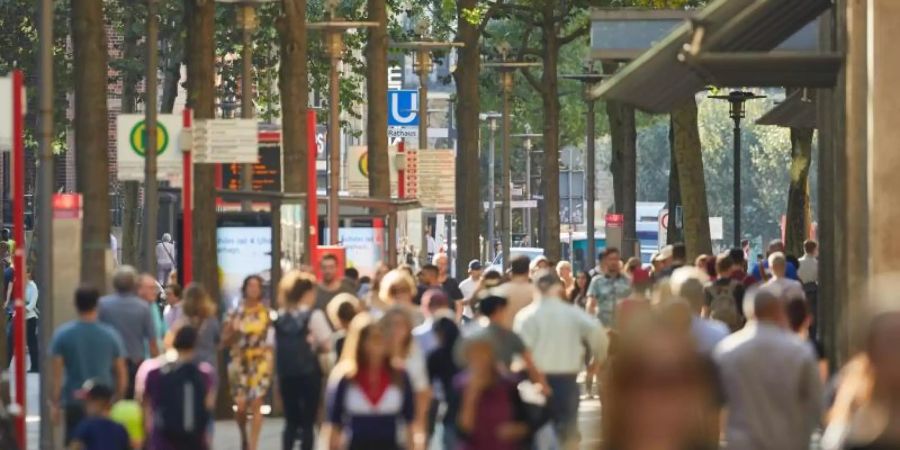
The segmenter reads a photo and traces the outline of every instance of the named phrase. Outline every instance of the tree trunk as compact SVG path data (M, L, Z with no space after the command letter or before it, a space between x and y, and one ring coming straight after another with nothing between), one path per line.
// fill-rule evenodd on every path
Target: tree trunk
M468 261L479 258L482 217L484 210L481 195L481 178L479 152L479 118L477 113L480 109L479 77L481 68L479 24L466 21L464 12L476 8L478 0L459 0L457 4L458 22L457 41L464 43L465 47L459 49L457 68L453 75L456 83L458 104L456 111L458 130L458 143L456 173L457 254L456 260L458 274L466 273Z
M678 170L675 154L674 121L674 116L670 115L668 136L670 148L670 168L668 198L668 212L667 237L666 244L671 245L683 241L681 230L677 225L676 220L676 211L682 204Z
M390 172L387 132L388 43L387 22L387 6L385 0L368 0L369 21L380 23L378 27L369 29L366 50L367 97L368 101L367 114L367 130L366 135L368 148L369 196L376 198L389 199L391 195Z
M279 89L281 94L282 114L282 139L284 167L284 193L306 193L307 165L307 153L314 150L308 148L307 115L309 95L307 56L306 0L282 0L282 15L278 18L277 25L280 41Z
M122 250L121 264L138 265L139 261L139 215L138 211L140 181L124 181L123 186L124 204L122 222L122 234L119 246ZM124 11L123 18L123 28L125 32L123 38L123 61L135 61L141 59L138 43L141 36L136 30L138 29L137 16L131 13L138 7L136 0L124 0L122 3ZM136 88L142 77L141 70L126 70L120 74L122 81L121 110L122 114L130 114L135 112L137 100Z
M107 63L107 47L102 0L72 0L71 5L72 38L74 51L73 81L75 97L74 121L76 160L76 188L83 196L83 213L81 275L82 281L94 285L102 290L106 289L106 269L107 251L110 247L109 173L108 158Z
M803 254L803 243L807 239L810 226L810 216L809 185L808 181L812 154L812 143L814 130L807 128L791 128L791 142L792 146L789 194L786 217L785 247L788 254L798 256Z
M544 14L543 39L543 68L541 81L544 119L543 136L545 146L542 177L542 193L544 197L545 207L543 224L545 240L543 244L546 256L552 261L558 261L561 257L560 230L559 155L559 137L560 107L558 87L558 69L560 44L553 13L554 9L553 2L547 2L548 7Z
M610 129L612 156L610 167L613 176L615 211L624 215L623 243L622 254L625 259L634 256L634 244L636 240L636 175L636 141L637 137L634 108L621 102L607 101L607 111Z
M679 182L683 205L683 217L685 244L689 261L701 254L708 254L712 252L707 201L702 155L702 151L698 125L698 110L696 102L693 98L672 113L674 138L674 154L678 170Z
M175 33L167 37L166 54L162 56L165 63L163 71L162 95L160 101L160 114L170 114L174 113L174 105L178 95L179 84L181 80L181 67L183 59L183 43L181 42L179 33Z

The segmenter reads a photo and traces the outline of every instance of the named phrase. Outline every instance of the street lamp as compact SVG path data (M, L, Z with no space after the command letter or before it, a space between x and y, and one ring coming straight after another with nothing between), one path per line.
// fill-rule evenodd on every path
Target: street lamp
M745 91L733 91L726 95L713 95L708 98L728 101L730 105L729 115L734 122L733 135L733 160L734 164L733 168L734 174L733 195L734 233L733 240L735 248L739 248L741 241L741 174L740 170L741 166L741 121L745 116L744 103L749 100L761 99L767 96L759 95Z
M531 195L531 184L532 180L531 169L531 154L533 147L533 139L538 139L544 136L540 133L532 133L530 125L526 123L525 128L525 133L511 135L511 137L524 139L523 143L523 147L525 151L526 171L525 197L528 201L532 200ZM532 233L532 213L531 208L527 208L525 215L525 228L529 246L533 246Z
M340 165L340 74L339 69L344 48L343 33L351 29L376 27L380 25L376 22L356 22L346 21L339 17L336 11L339 1L335 0L330 0L325 4L329 11L329 21L309 23L308 28L312 30L319 30L324 31L326 48L330 61L329 84L329 109L328 132L327 140L330 153L329 158L330 181L328 205L329 244L336 245L338 241L339 215Z
M502 169L503 197L501 222L503 262L507 266L510 262L511 233L510 226L511 219L510 214L511 193L510 182L510 150L509 146L510 130L510 96L513 86L513 71L533 67L539 67L543 65L537 62L517 61L510 61L508 57L512 50L510 45L504 41L497 45L497 51L500 57L498 61L485 63L484 66L497 70L500 75L500 83L503 95L503 133L502 148L503 152Z
M497 120L503 117L500 113L495 112L481 113L478 117L483 121L488 121L488 125L490 132L489 155L489 168L488 181L489 187L488 220L488 226L487 235L489 244L487 256L492 262L495 257L494 244L495 246L495 207L496 197L495 188L496 184L495 179L495 134L498 128Z
M587 108L587 146L586 150L587 180L586 196L587 210L587 252L586 256L587 262L586 267L591 267L596 263L595 222L596 163L596 154L595 143L596 139L595 112L595 99L589 94L594 86L603 80L604 74L594 73L592 66L587 73L572 75L563 75L562 78L580 81L584 88L584 98Z

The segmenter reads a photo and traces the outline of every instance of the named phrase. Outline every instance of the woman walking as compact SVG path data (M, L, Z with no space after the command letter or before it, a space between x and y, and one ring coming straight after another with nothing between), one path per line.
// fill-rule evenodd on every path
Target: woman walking
M271 326L270 312L263 303L263 279L256 275L251 275L245 279L242 288L242 298L240 306L229 315L224 331L222 340L225 347L231 349L231 360L228 367L228 373L232 394L236 407L235 417L244 447L248 450L257 450L263 419L261 409L264 400L271 386L273 369L272 350L268 337ZM249 436L246 428L248 414L251 418Z

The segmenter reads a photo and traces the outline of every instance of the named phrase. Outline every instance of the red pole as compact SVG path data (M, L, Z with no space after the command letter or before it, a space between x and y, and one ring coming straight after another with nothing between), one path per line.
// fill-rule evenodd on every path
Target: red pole
M24 280L26 271L25 260L24 206L25 182L24 154L23 74L19 69L12 72L13 82L13 181L12 185L13 195L13 236L16 244L13 263L15 272L12 296L14 300L14 320L13 324L15 352L15 400L21 409L16 419L16 429L19 439L20 448L24 450L26 446L25 422L26 412L25 347L25 327Z
M397 190L399 199L405 199L405 170L399 168L397 178L398 186ZM402 138L398 144L397 152L399 156L405 155L405 142Z
M192 281L192 231L192 163L191 149L183 150L183 178L182 197L183 215L182 248L182 279L185 286ZM183 112L183 124L184 130L189 130L192 125L192 112L190 108L185 108Z
M317 256L318 248L318 237L319 233L318 220L317 178L316 155L317 157L316 127L316 115L315 111L310 109L307 114L307 131L308 135L307 162L307 213L306 215L308 223L308 252L310 265L314 265Z

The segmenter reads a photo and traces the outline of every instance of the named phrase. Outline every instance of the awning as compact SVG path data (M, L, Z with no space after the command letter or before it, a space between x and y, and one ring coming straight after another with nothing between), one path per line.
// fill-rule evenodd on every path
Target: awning
M830 71L837 55L815 55L811 61L810 53L785 50L771 51L810 23L831 6L831 0L717 0L697 14L694 19L685 22L659 43L624 68L612 78L594 88L590 94L595 98L608 98L632 104L641 109L658 113L669 112L713 82L715 74L729 73L739 75L755 64L764 65L776 62L780 65L760 78L767 83L777 80L773 86L798 85L786 82L806 83L806 77L794 75L792 80L787 80L802 61L787 59L791 54L795 58L807 58L806 62L815 63L817 74L820 67ZM741 76L724 77L719 81L728 81L727 85L740 87L770 85L755 82L752 73ZM748 52L755 53L756 59L745 56ZM728 60L737 56L743 60ZM766 71L764 67L756 67L760 71ZM777 61L766 58L782 58Z
M817 128L817 121L815 96L801 90L793 93L757 120L755 124L762 125L768 125L785 127L806 128Z

